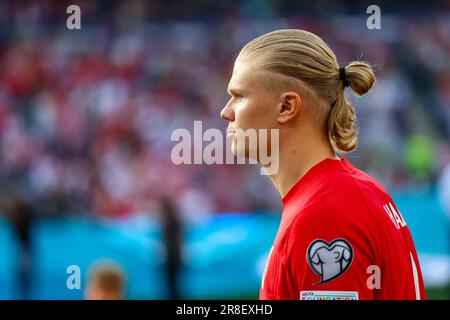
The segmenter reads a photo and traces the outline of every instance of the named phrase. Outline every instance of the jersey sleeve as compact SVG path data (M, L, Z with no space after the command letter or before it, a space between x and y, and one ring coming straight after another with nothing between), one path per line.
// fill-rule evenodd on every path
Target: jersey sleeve
M331 300L374 299L376 287L376 259L374 251L375 244L371 242L370 230L366 230L357 222L356 218L333 208L315 206L296 216L291 225L287 239L286 247L287 267L292 283L293 294L297 295L298 299L313 300Z

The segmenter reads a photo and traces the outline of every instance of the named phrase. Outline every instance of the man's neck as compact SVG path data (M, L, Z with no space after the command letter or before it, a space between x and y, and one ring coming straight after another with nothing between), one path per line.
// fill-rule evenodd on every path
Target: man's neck
M296 183L313 167L318 163L327 158L339 159L333 149L329 141L325 138L319 139L301 139L301 137L291 137L290 141L285 141L285 143L280 143L279 156L279 168L277 173L269 176L275 187L283 198Z

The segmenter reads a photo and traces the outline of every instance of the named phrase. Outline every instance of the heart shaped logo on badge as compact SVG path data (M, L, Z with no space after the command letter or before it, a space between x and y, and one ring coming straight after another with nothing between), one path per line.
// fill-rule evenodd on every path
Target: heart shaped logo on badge
M318 284L324 283L335 279L345 273L350 266L353 260L353 249L349 242L344 239L336 239L329 243L321 239L317 239L310 244L307 251L307 260L312 270L321 277L321 281Z

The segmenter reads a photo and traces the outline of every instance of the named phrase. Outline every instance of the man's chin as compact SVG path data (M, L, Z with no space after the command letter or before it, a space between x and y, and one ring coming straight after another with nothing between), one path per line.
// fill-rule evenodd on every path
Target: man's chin
M257 156L256 158L251 156L250 157L251 153L248 149L241 149L243 148L238 149L237 146L237 144L234 140L231 146L231 151L233 155L234 156L238 158L243 158L253 162L254 161L258 162ZM252 153L255 155L259 154L256 152L258 151Z

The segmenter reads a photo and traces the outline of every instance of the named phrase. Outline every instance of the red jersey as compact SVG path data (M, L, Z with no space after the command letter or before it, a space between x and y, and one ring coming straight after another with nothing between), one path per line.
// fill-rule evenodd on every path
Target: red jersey
M312 167L295 185L283 199L283 211L280 226L269 257L262 281L260 292L260 299L308 299L312 300L367 299L425 299L424 285L417 255L410 232L405 221L391 198L377 181L353 166L344 158L340 160L327 158Z

